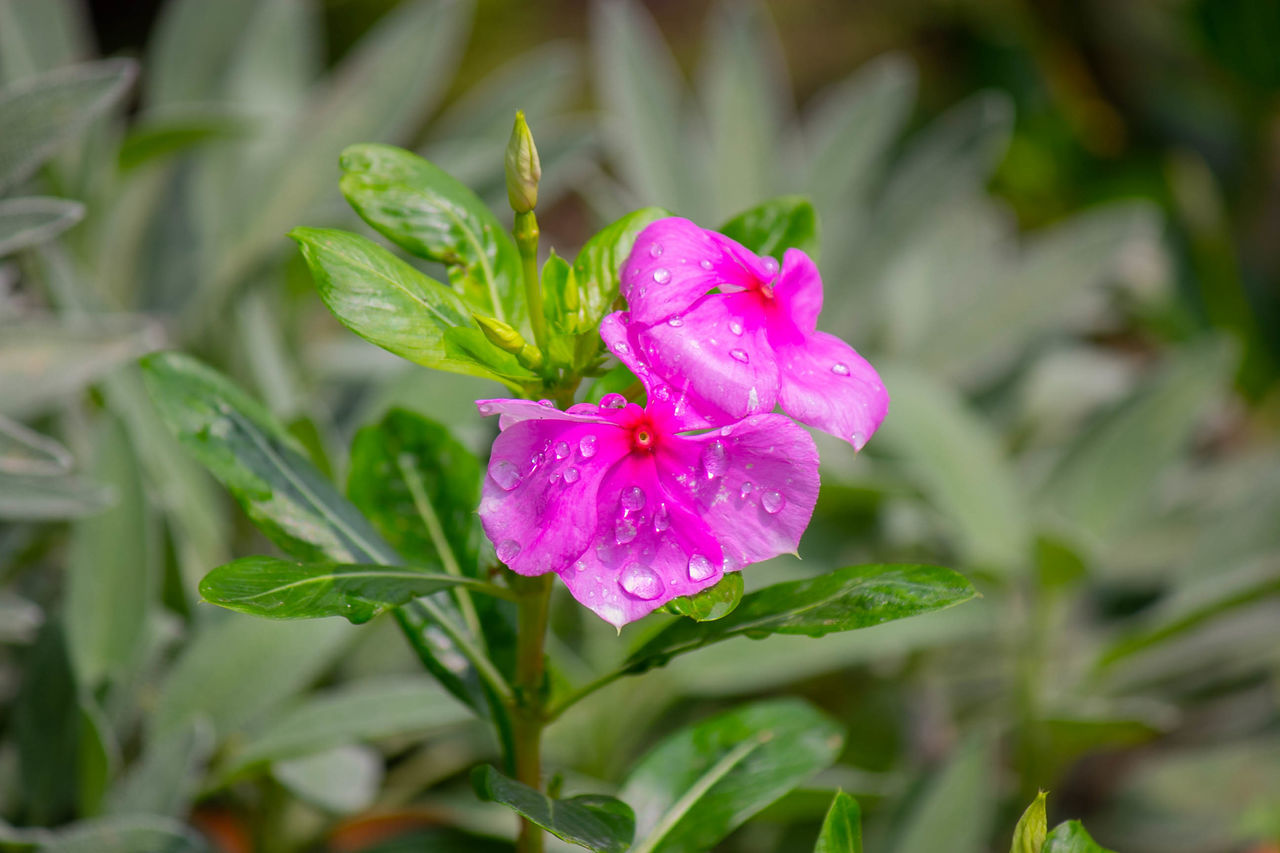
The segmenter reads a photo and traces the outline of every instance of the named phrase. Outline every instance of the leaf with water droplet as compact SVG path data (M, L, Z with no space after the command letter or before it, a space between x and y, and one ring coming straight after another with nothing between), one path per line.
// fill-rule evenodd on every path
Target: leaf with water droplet
M692 596L684 596L673 599L664 606L664 611L677 615L683 615L700 622L713 621L723 618L733 612L741 602L744 590L744 583L741 571L725 572L721 580L712 586Z

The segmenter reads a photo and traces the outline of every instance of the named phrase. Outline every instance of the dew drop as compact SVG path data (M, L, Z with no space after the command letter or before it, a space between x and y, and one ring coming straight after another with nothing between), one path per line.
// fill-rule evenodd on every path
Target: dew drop
M658 284L665 284L671 279L671 272L665 268L657 268L652 275L653 281Z
M730 351L730 356L735 360L742 363L746 363L750 360L748 355L743 349L734 349Z
M549 408L555 408L554 404L551 400L547 399L540 399L538 402L539 405Z
M851 437L851 442L854 447L855 451L860 451L865 445L868 439L868 438L860 433L855 431Z
M554 486L560 482L562 475L558 472L551 474L549 480L550 484Z
M629 543L635 539L638 532L637 527L633 520L623 515L617 518L615 524L615 540L620 545Z
M736 335L743 335L744 327L740 321L732 320L729 325L732 332Z
M848 376L850 373L850 369L846 364L837 362L831 366L831 371L835 374L842 376Z
M740 498L747 499L754 490L754 484L748 481L741 485L739 493Z
M785 498L781 493L775 490L770 490L764 492L761 496L761 506L768 514L776 514L782 510L785 505Z
M650 245L649 252L650 256L654 258L660 257L663 253L664 249L660 243L656 242Z
M571 452L568 443L562 440L556 443L554 450L556 458L561 460L567 458Z
M511 491L520 483L521 475L516 465L508 460L500 460L491 466L490 475L501 488L507 491Z
M498 559L507 564L520 553L521 547L520 543L513 539L506 539L497 545L496 552Z
M630 353L630 348L628 344L624 341L618 341L614 347L615 351L625 354Z
M620 502L623 508L628 511L634 511L642 509L645 505L646 501L646 496L644 491L638 486L633 486L623 489L621 495Z
M770 276L776 275L778 271L778 264L777 260L771 257L767 257L763 259L764 265Z
M577 482L580 477L579 471L573 467L569 467L564 471L563 478L566 483L571 484Z
M669 326L675 327L679 327L684 325L683 319L678 316L674 316L669 318L667 322Z
M579 441L579 452L584 459L588 459L594 456L597 451L597 439L595 435L586 435Z
M713 264L709 259L704 259L700 261L699 266L703 269L709 271L713 269Z
M710 578L714 575L716 570L714 564L704 555L695 553L690 557L687 568L689 577L693 581L698 582L706 580Z
M622 409L626 404L626 399L622 394L616 393L610 393L603 396L600 402L601 409Z
M724 474L727 468L725 446L718 440L711 443L703 452L701 456L701 462L706 475L707 479L714 479Z
M634 564L623 570L619 582L621 587L627 594L646 601L655 599L662 595L664 588L662 581L652 569L639 564Z
M660 504L655 514L653 523L655 531L660 533L665 531L671 526L670 513L665 503L664 503Z
M750 410L755 410L759 408L759 397L757 389L754 386L749 389L748 402L748 406Z

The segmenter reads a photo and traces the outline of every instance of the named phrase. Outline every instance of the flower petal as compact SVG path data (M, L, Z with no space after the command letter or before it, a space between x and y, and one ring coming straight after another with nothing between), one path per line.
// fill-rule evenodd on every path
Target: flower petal
M596 494L605 475L631 450L627 431L605 421L577 417L532 403L546 414L542 417L530 416L507 425L493 444L479 512L485 532L497 549L498 557L516 573L536 576L571 564L588 545L596 527Z
M771 411L776 403L779 379L776 358L768 341L758 295L749 293L710 294L676 317L661 323L639 326L633 335L654 371L676 390L688 394L697 410L713 422L726 423L754 413Z
M611 423L610 419L601 416L599 407L589 404L577 404L570 413L557 409L548 401L537 402L520 399L495 398L476 401L477 409L482 416L500 415L500 429L504 430L516 423L531 419L545 419L569 421L581 423Z
M722 550L705 523L678 498L671 499L656 473L654 456L636 454L623 460L611 470L599 487L596 503L597 521L591 543L575 562L558 572L572 594L581 603L618 628L649 613L675 597L691 595L714 584L722 575Z
M691 404L686 394L678 392L652 370L647 362L639 357L640 344L636 335L639 325L627 323L628 315L624 312L615 312L602 319L600 333L607 347L641 382L645 388L648 400L647 407L650 413L659 417L675 431L680 431L706 428L712 424L698 413Z
M774 287L774 295L793 327L803 336L813 335L823 303L823 287L819 271L810 257L801 250L789 249L784 253L782 268Z
M823 332L816 332L802 344L780 347L777 352L782 385L779 397L783 410L801 422L851 442L859 451L887 415L889 397L875 369L851 347L839 338Z
M818 452L810 433L781 414L762 414L718 430L665 443L659 452L659 474L669 494L680 496L684 506L697 513L724 549L726 571L795 551L812 514L819 493Z
M653 222L641 232L621 270L620 289L627 301L634 320L646 324L659 322L684 311L705 294L718 287L744 288L773 277L769 265L771 259L761 259L729 238L703 229L687 219L672 217Z

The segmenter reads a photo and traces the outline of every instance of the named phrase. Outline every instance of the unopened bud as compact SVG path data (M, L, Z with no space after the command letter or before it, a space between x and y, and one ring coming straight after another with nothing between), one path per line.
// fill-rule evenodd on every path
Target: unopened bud
M541 351L529 344L517 330L509 324L501 320L481 314L472 315L487 339L497 347L516 356L518 362L527 368L535 369L541 366L543 359Z
M517 213L527 213L536 207L541 170L540 161L534 141L523 112L518 111L505 155L506 184L510 206Z

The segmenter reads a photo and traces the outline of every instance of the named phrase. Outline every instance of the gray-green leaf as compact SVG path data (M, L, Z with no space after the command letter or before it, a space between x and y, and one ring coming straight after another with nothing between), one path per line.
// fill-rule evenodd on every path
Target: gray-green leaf
M63 199L43 197L25 197L0 201L0 258L27 247L48 240L80 221L84 214L84 207L81 203Z

